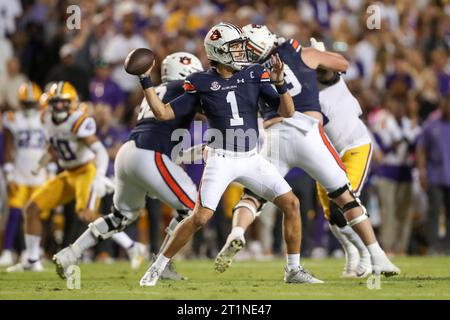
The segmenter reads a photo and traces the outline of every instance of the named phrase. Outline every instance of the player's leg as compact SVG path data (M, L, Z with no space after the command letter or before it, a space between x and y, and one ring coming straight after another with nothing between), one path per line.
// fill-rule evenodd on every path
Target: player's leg
M324 215L328 223L330 230L339 242L343 248L345 257L345 261L344 270L341 276L347 277L356 276L356 269L358 265L359 259L359 255L358 250L346 236L341 230L347 226L347 222L343 216L338 212L335 211L339 209L331 202L330 206L330 201L326 192L320 184L316 182L317 190L317 194L321 205L323 209ZM363 243L364 250L365 247Z
M2 253L0 257L0 266L9 266L14 264L13 254L13 250L14 242L16 238L17 234L20 229L20 224L22 213L22 209L29 198L31 194L30 191L33 188L23 185L17 185L13 184L8 189L8 202L9 212L5 228L4 244Z
M224 245L216 257L214 265L215 270L221 273L227 270L231 264L236 254L244 247L246 242L244 234L247 229L253 222L260 213L261 207L267 201L255 194L250 190L245 188L240 200L233 209L232 228Z
M198 192L197 202L191 215L184 219L175 229L172 237L163 251L149 268L140 281L140 286L155 286L162 272L173 256L191 239L195 232L205 225L212 216L219 202L222 195L230 182L234 180L236 173L239 169L235 159L229 159L219 155L211 153L208 158Z
M273 202L283 213L283 234L287 252L287 265L285 269L284 281L287 283L322 283L322 281L315 278L304 269L300 263L301 231L300 203L289 185L279 172L276 167L262 156L258 155L254 157L255 164L252 165L253 170L249 170L243 177L237 180L256 194L269 201Z
M27 261L19 263L7 269L8 272L19 272L27 270L36 271L40 271L43 269L39 259L42 228L41 215L43 211L51 209L59 205L64 204L73 199L74 195L73 189L71 189L67 182L67 173L63 172L48 181L41 187L36 190L26 204L24 208L24 228L26 252Z
M115 184L114 205L112 213L101 217L90 223L87 230L71 245L58 252L53 258L57 268L57 272L62 278L66 278L66 271L69 266L75 264L82 255L84 251L96 245L99 241L111 238L113 235L123 230L139 216L140 209L144 207L146 190L136 180L135 176L127 174L141 164L140 155L136 154L136 148L131 148L128 142L118 152L115 163L115 171L116 175ZM90 201L80 201L79 208L80 211Z

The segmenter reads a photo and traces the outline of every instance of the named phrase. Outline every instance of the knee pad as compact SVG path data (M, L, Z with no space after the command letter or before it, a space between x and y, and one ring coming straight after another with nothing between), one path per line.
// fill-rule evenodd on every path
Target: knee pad
M120 213L117 209L113 208L113 212L103 217L97 219L93 222L88 225L88 227L92 233L96 238L100 240L104 240L109 238L116 233L122 231L130 224L134 221L127 218Z
M335 225L341 228L345 227L347 225L347 221L342 213L340 209L334 202L330 202L330 215L329 220L332 225Z
M343 216L345 212L357 207L360 207L362 211L361 215L347 222L347 224L351 227L369 218L366 208L362 204L360 200L354 193L350 185L348 184L335 191L328 194L329 198L334 201L333 202L335 205L334 199L338 197L344 193L344 192L349 191L352 196L354 200L349 202L345 204L342 208L336 205ZM330 222L331 220L331 213L330 215Z
M238 209L242 207L246 208L250 210L252 214L254 219L260 215L262 207L266 204L267 201L254 193L250 190L246 188L244 188L244 192L240 200L235 206L232 211L233 213ZM250 204L246 201L249 201L253 203L253 205Z

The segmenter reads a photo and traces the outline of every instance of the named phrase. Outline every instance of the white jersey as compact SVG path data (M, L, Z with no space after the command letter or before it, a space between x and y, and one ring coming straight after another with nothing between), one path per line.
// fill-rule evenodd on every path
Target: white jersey
M46 151L45 132L40 120L39 113L37 110L30 110L26 112L20 111L12 112L8 112L3 115L3 126L10 131L13 137L14 143L14 170L12 177L14 182L21 185L34 186L38 186L44 183L47 176L45 170L41 170L37 175L33 175L31 172L36 166L39 160Z
M57 152L59 165L64 169L70 169L75 168L87 163L95 158L95 153L84 143L79 138L84 138L95 134L96 130L96 124L94 119L81 110L77 110L71 114L65 121L59 124L55 124L52 119L50 111L44 114L43 121L46 134L48 140L56 152Z
M341 77L337 83L321 90L319 94L319 100L323 114L328 118L329 122L325 125L324 129L327 135L338 152L342 156L348 149L366 144L372 141L367 128L360 118L362 111L358 101L352 94Z

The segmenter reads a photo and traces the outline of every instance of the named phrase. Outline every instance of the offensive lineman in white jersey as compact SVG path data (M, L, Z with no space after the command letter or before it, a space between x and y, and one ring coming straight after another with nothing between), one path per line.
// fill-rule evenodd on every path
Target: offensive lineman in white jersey
M31 172L35 165L46 151L45 132L42 124L39 118L39 99L42 93L38 85L32 82L25 82L19 87L18 96L21 105L21 109L17 111L9 111L3 114L3 121L5 132L5 162L4 169L7 178L9 191L8 198L9 214L5 232L5 236L4 249L0 258L0 266L11 266L14 262L12 250L17 233L20 229L20 225L22 210L26 202L34 191L45 182L47 175L46 170L40 170L35 176ZM44 217L48 212L43 213Z
M104 196L107 190L107 179L105 175L108 162L108 155L106 150L95 134L96 126L94 119L79 108L78 96L76 90L70 83L61 81L52 85L48 93L48 109L43 112L41 118L49 144L48 151L38 160L38 166L33 172L39 172L53 157L57 158L59 164L64 170L35 191L31 196L24 208L25 226L24 225L27 261L19 263L7 269L7 272L42 271L43 267L40 261L39 250L42 230L41 213L67 203L74 199L76 203L75 208L77 214L85 221L91 221L97 214L97 210L100 198ZM126 249L132 263L132 267L137 268L143 260L143 254L145 249L142 244L135 243L125 234L120 234L115 240Z

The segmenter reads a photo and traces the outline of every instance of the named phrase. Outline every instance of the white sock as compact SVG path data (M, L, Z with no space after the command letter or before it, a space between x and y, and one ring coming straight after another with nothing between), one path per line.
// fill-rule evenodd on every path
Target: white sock
M92 247L98 243L99 242L97 238L93 235L90 229L87 229L71 246L75 253L78 259L79 258L80 258L84 251Z
M239 238L243 239L244 237L245 230L241 227L233 227L229 236L228 235L228 239L234 239Z
M359 236L351 227L347 225L343 228L340 228L340 230L347 238L357 249L359 254L362 257L370 255L367 249L367 248Z
M159 254L157 257L157 258L153 264L161 273L163 271L170 260L170 258L165 257L163 254Z
M117 243L119 245L126 250L130 248L134 245L134 241L124 232L120 232L115 234L112 236L113 241Z
M329 226L330 230L339 242L343 248L344 252L348 255L355 250L352 251L353 245L345 235L343 231L343 228L339 228L338 226L329 223Z
M367 248L371 256L385 256L385 254L381 247L379 246L378 242L376 242L372 244L367 246Z
M39 260L40 258L40 241L41 237L35 235L25 234L25 241L27 253L27 259L31 262L35 262Z
M287 254L287 266L288 270L292 270L297 269L300 265L300 254Z

